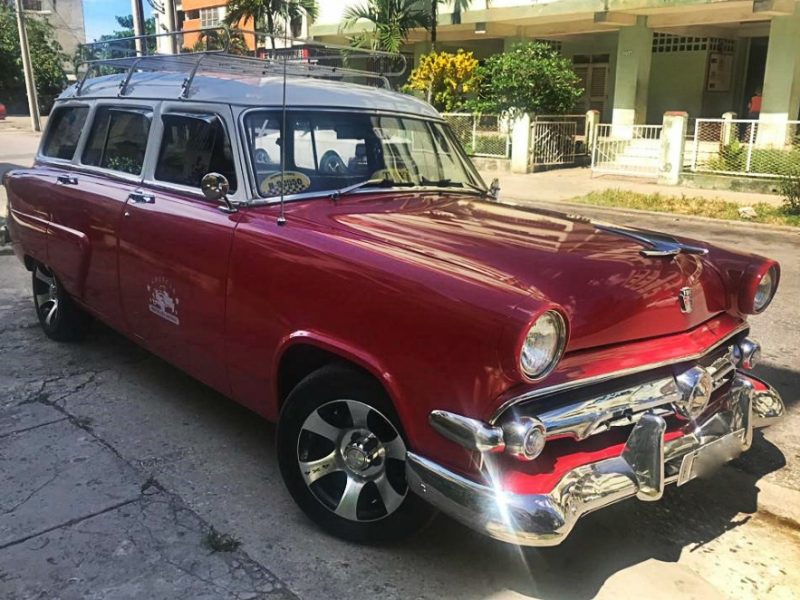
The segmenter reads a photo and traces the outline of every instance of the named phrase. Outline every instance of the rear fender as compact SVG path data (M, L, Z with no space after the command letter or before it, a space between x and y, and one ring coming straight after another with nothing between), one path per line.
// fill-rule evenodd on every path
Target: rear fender
M88 236L84 233L49 221L47 231L47 246L48 264L69 294L78 298L82 298L88 269L91 250L91 246Z

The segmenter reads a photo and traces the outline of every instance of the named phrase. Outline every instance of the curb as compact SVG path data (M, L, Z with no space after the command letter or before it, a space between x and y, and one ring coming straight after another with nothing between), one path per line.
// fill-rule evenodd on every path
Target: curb
M757 502L757 509L759 513L763 513L794 529L800 531L800 492L771 483L760 480L757 484L759 491Z
M722 467L720 471L721 476L728 478L733 485L746 489L753 487L757 490L755 515L773 522L778 525L800 531L800 491L775 484L753 475L729 464Z
M4 256L13 255L13 250L11 246L9 245L0 245L0 256Z
M509 197L508 200L528 205L541 206L546 208L554 205L577 210L595 210L623 216L651 216L678 220L683 219L747 229L751 231L755 228L782 233L791 233L800 236L800 227L766 224L747 221L735 221L708 217L665 212L642 210L605 206L558 200L543 201Z

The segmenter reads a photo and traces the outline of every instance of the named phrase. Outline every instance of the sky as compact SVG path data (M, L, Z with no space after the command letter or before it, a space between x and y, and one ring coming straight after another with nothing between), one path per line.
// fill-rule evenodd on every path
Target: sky
M117 15L123 16L132 14L131 0L83 0L85 27L87 42L92 41L119 28L115 19ZM144 4L145 19L151 15L152 9L146 0Z

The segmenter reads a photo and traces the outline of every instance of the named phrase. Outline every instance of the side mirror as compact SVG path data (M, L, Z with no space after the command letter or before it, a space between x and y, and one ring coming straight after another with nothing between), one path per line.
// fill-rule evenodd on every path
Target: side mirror
M494 178L491 183L489 189L489 196L495 200L499 200L500 191L500 187L498 178Z
M210 172L203 176L201 182L201 189L206 199L215 202L221 202L225 204L225 209L228 213L236 211L230 202L227 197L230 187L228 180L224 175L214 172Z

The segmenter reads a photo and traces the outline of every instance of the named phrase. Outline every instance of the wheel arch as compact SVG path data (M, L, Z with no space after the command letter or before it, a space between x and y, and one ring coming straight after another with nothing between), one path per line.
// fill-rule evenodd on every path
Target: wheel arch
M275 371L273 375L275 397L277 401L277 414L281 410L289 394L306 376L326 365L337 362L351 366L376 380L384 389L398 417L403 422L403 415L398 403L399 392L395 380L387 369L383 367L377 359L346 344L323 335L302 331L288 336L280 346L275 363Z

